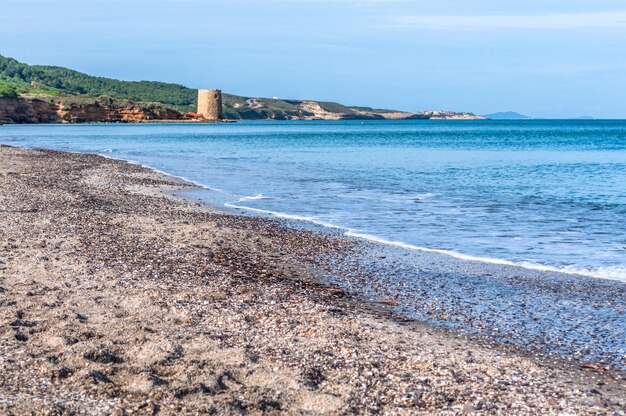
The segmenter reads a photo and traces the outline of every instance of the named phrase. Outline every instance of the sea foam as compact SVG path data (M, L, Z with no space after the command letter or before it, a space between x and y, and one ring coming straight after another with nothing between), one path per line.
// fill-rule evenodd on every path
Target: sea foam
M479 256L473 256L450 250L437 249L422 247L397 241L388 240L374 235L349 231L344 234L351 237L359 238L378 243L410 250L441 254L462 260L526 268L532 270L573 274L589 277L626 281L626 268L619 266L613 266L593 268L583 268L572 266L562 266L562 267L540 264L524 261L517 262L508 260Z

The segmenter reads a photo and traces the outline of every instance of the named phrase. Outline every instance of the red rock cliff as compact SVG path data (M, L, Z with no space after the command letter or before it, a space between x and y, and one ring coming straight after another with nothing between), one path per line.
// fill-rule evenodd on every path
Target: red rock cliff
M139 122L155 120L180 120L184 117L180 112L151 103L146 104L121 101L108 98L96 99L78 98L72 97L67 99L50 97L44 99L19 97L21 98L0 98L0 123L57 123L61 122L72 123L95 122Z
M21 98L6 98L0 97L0 123L48 123L61 121L58 116L55 107L49 103L41 100L33 100Z

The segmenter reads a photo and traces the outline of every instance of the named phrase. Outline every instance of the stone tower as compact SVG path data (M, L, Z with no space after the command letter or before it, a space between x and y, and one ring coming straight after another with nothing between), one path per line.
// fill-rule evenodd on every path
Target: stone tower
M222 97L221 90L217 89L206 90L201 88L198 92L198 100L197 113L205 119L212 121L218 121L223 119L222 102Z

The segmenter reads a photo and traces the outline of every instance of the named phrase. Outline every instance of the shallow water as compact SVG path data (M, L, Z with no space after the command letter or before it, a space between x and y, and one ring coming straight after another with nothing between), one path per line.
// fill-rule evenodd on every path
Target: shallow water
M13 145L90 152L132 160L193 180L215 190L201 195L207 202L249 212L308 220L322 225L338 227L351 235L418 250L431 250L460 258L500 264L517 264L539 270L559 270L626 281L626 121L355 121L325 122L243 122L235 124L71 125L0 126L0 142Z

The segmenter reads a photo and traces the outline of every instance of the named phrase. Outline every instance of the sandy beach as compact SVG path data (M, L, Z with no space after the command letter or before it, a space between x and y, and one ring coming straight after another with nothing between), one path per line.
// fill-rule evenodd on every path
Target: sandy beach
M375 303L350 295L337 286L325 285L314 265L327 256L351 251L351 240L285 227L279 221L234 215L173 196L173 192L195 186L135 164L94 155L0 147L0 409L3 414L453 414L551 415L588 414L623 415L626 407L626 384L623 371L536 354L401 318Z

